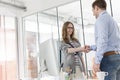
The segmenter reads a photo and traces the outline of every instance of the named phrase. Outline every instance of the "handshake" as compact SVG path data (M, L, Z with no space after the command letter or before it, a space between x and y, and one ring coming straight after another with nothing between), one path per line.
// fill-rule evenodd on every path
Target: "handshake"
M83 52L87 53L91 51L91 49L89 45L84 45L86 46L82 47L82 52Z
M92 46L86 45L84 47L80 47L82 48L82 52L88 53L88 52L92 50L95 51L96 51L97 48L96 45L90 45Z

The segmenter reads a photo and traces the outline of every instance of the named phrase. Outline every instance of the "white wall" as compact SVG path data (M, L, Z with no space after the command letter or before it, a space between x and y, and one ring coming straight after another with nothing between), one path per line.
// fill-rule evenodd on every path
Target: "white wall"
M22 16L30 15L31 14L36 12L41 11L48 9L53 8L57 6L61 6L60 5L68 3L74 1L78 1L76 0L26 0L26 4L25 4L27 7L27 11L25 13L24 12Z

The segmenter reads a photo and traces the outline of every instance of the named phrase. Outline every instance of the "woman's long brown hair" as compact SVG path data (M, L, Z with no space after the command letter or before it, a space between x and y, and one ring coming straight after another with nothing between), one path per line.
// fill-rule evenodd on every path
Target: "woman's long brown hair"
M70 36L71 40L74 41L78 41L74 36L74 29L75 31L73 23L68 21L64 23L62 29L62 38L65 43L69 43L69 41L67 33L67 28L69 24L72 24L73 28L73 32Z

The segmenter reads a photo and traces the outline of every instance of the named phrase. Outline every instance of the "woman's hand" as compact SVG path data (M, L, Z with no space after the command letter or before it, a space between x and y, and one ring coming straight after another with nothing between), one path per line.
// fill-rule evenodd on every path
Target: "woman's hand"
M88 53L90 50L90 46L88 45L83 46L85 47L80 47L82 48L82 52Z

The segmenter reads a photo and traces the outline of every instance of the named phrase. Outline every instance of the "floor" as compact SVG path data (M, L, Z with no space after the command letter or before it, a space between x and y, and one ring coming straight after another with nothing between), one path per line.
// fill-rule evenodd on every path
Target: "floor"
M66 80L66 76L65 78L66 74L67 73L60 73L60 75L58 76L52 76L47 73L42 73L40 76L39 80ZM76 74L72 75L72 80L98 80L96 79L86 79L83 75L83 73L80 73L79 70L76 70Z

